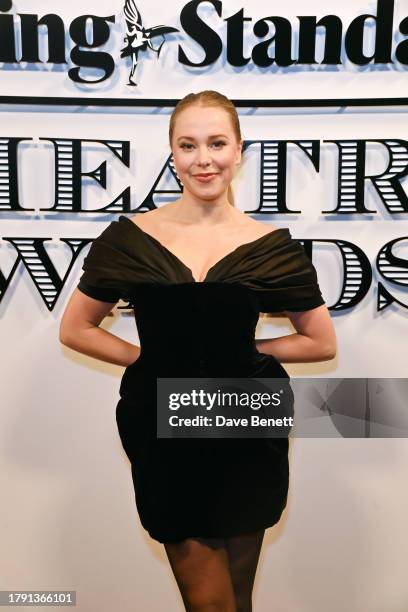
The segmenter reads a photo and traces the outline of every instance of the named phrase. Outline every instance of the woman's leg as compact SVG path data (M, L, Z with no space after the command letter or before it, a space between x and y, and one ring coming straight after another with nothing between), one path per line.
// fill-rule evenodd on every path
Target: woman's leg
M260 531L227 538L225 540L227 551L229 558L230 569L237 606L237 612L252 612L252 593L255 576L265 530Z
M165 543L164 546L187 612L237 612L233 586L230 573L228 557L224 539L206 538L189 538L179 542L173 542Z

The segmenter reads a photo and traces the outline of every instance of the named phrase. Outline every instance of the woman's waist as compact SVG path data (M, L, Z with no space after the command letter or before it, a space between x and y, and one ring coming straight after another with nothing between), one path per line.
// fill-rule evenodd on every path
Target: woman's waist
M170 378L231 377L237 378L244 377L290 378L288 374L282 365L275 357L255 350L249 355L226 355L221 353L216 356L205 354L192 354L170 358L162 355L141 353L137 360L127 367L123 376L122 383L126 384L126 380L132 381L146 381L150 379L155 382L158 377Z

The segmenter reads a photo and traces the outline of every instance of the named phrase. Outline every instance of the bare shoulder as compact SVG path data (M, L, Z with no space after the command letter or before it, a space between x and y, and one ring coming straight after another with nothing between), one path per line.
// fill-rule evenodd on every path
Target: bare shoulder
M157 226L162 222L168 219L168 211L164 211L172 204L168 204L152 210L129 217L130 220L143 229L148 229L149 227L153 227Z
M248 233L253 237L251 238L256 239L268 234L278 229L277 227L269 223L259 222L252 219L248 219L246 225Z

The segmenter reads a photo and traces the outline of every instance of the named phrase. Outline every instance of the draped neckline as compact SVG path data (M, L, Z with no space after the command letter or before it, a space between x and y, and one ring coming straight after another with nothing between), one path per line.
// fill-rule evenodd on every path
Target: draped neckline
M282 232L289 234L289 228L277 228L251 241L243 243L228 252L213 264L207 271L203 279L201 280L196 280L190 267L177 256L167 247L164 245L156 238L144 230L130 219L124 215L119 215L119 221L124 220L133 226L135 231L153 243L158 248L167 253L181 267L188 272L192 283L198 284L207 282L209 276L221 265L234 256L250 250L259 244L272 239L275 234L279 236Z

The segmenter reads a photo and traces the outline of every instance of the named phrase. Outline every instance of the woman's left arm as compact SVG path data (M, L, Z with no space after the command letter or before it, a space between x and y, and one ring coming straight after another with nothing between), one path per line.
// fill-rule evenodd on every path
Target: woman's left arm
M335 329L326 305L324 304L306 311L284 311L296 330L296 333L271 339L255 339L257 349L261 352L274 356L279 361L285 363L328 361L336 356L337 343Z

